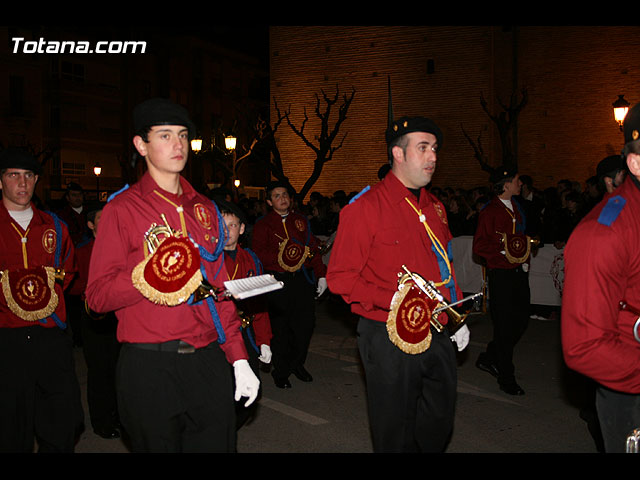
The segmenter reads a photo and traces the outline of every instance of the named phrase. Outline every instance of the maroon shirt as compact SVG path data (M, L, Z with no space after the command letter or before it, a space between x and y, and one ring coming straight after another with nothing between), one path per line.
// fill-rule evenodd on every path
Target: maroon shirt
M433 195L422 188L418 205L416 197L397 179L393 172L389 172L382 181L341 210L338 230L332 249L327 276L328 285L331 291L342 296L354 313L369 319L386 322L392 298L398 287L398 274L404 274L403 265L426 280L439 283L443 280L438 257L432 248L433 243L417 212L407 203L407 199L423 213L427 223L442 246L447 250L452 238L448 225L444 205ZM451 265L451 284L457 300L463 296L456 282L452 260L449 254ZM439 286L439 290L448 302L453 299L452 291L448 287Z
M25 268L22 237L26 238L26 267L47 266L55 267L55 248L60 242L60 265L65 271L65 278L62 286L56 282L55 291L58 297L58 305L55 311L56 315L61 322L66 322L66 311L63 290L68 287L75 273L75 252L66 226L61 221L61 239L57 236L54 220L51 215L37 209L32 202L33 217L26 231L16 222L12 218L4 205L0 201L0 267L1 271ZM33 322L23 320L9 310L4 294L0 293L0 328L7 328L40 325L44 327L56 327L55 321L50 317L44 322Z
M522 264L509 263L505 255L499 252L504 251L504 247L501 241L501 235L497 232L504 233L522 233L524 226L524 219L522 214L517 205L516 201L512 199L513 211L509 210L507 206L495 195L490 201L480 212L478 218L478 223L473 241L473 253L485 259L487 268L510 269L514 269ZM529 263L529 258L523 263Z
M138 182L108 202L103 211L91 258L86 295L89 307L96 312L114 311L118 319L117 337L120 342L157 343L180 339L198 348L218 340L218 334L206 300L194 305L186 303L175 306L164 306L155 304L145 298L133 285L131 277L132 269L145 258L144 236L153 223L163 225L160 214L164 213L170 226L175 230L181 230L180 216L175 205L182 206L188 234L195 242L209 252L214 252L220 235L217 209L211 200L196 192L187 181L181 178L182 195L178 196L162 190L147 172ZM229 300L214 303L227 339L221 346L230 363L247 356L240 330L239 319L233 302ZM221 254L214 262L203 261L205 275L211 286L224 288L223 283L227 277Z
M636 309L640 308L640 185L630 174L623 184L591 210L573 231L564 250L565 268L561 322L562 344L565 361L569 367L607 387L618 391L636 394L640 393L640 344L635 338L633 332L638 315L619 308L619 302L624 300Z
M311 233L308 219L299 213L291 211L286 217L284 222L279 214L272 210L255 223L252 235L252 248L262 263L266 272L284 272L283 268L278 264L278 255L280 242L287 238L298 241L302 246L307 245L312 252L317 251L320 243L316 237ZM317 278L326 277L326 266L323 262L321 255L315 254L311 259L307 259L304 266L312 270Z

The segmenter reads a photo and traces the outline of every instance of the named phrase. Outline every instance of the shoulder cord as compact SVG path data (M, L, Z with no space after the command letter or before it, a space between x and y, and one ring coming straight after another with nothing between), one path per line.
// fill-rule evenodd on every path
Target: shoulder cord
M61 264L62 233L61 221L57 215L52 212L46 211L53 219L56 233L56 246L54 256L54 267L59 268ZM62 322L55 312L50 316L59 328L64 329L68 328L66 322ZM41 323L46 324L47 322L47 318L39 320ZM65 260L67 259L70 254L70 251L68 251ZM23 242L23 250L27 247ZM25 263L26 261L26 249L25 251Z
M226 238L223 219L214 202L211 202L213 205L217 215L218 221L218 232L222 235L218 239L216 247L213 253L209 252L202 246L198 244L198 247L202 260L212 262L219 258L221 253L222 253L226 242ZM205 299L212 317L214 325L218 334L218 343L222 344L226 342L226 336L221 324L220 318L216 308L214 300L212 296L210 296ZM200 270L204 279L206 279L206 275L204 267L204 263L201 262ZM220 262L220 265L214 277L216 279L220 271L224 262ZM188 303L192 304L193 295Z
M452 257L451 242L449 242L446 250L440 241L434 233L428 224L425 217L420 210L413 205L409 199L409 198L404 197L407 202L418 215L421 222L423 224L432 244L432 250L436 255L441 274L442 282L435 283L435 287L444 286L449 289L452 302L457 301L457 294L455 289L455 285L453 281L450 259Z

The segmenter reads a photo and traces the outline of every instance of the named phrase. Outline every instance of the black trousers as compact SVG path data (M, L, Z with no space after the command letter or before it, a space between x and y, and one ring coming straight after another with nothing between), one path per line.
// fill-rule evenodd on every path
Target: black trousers
M370 426L375 453L422 452L443 452L448 444L453 428L455 410L457 375L455 349L448 335L431 330L433 336L430 348L423 353L414 355L404 353L389 340L385 323L361 318L358 324L358 344L365 371Z
M618 392L601 386L596 387L596 407L604 441L605 449L606 453L624 453L626 446L626 438L633 430L640 427L640 395Z
M530 291L528 277L528 273L524 272L520 266L514 269L488 269L489 309L493 327L493 340L488 344L486 352L490 360L497 365L499 372L498 383L503 384L515 383L515 367L513 361L514 349L527 328L530 314Z
M234 406L232 372L223 352L217 342L191 353L179 353L172 351L148 350L137 344L125 344L121 347L117 370L117 384L118 406L121 422L131 439L133 452L164 453L229 453L236 451L236 426Z
M285 379L297 368L304 365L307 355L310 342L315 326L315 286L309 283L303 273L300 271L296 273L273 273L276 278L284 282L284 288L268 294L268 309L270 317L272 333L271 345L272 355L272 376L276 378Z
M109 313L103 318L92 318L83 307L82 319L83 354L87 365L87 399L91 424L94 430L106 430L114 428L118 419L115 375L120 346L116 336L117 320L113 313Z
M79 385L77 379L70 335L57 327L46 328L35 325L31 327L13 328L0 328L0 452L33 452L35 439L41 452L73 452L79 428L83 421L83 415Z

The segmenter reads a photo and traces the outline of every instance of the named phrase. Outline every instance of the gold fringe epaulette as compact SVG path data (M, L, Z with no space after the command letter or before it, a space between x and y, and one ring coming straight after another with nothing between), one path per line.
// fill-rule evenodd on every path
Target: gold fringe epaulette
M150 285L145 278L145 270L150 256L134 268L131 276L134 287L147 299L156 304L170 306L175 306L187 301L191 295L201 285L203 278L201 273L198 269L189 280L178 290L171 292L161 292Z
M418 288L411 282L407 282L400 285L392 299L386 325L387 330L390 341L405 353L412 354L418 354L424 352L430 347L432 338L430 318L431 318L431 312L424 299L419 296L414 297L415 301L422 301L420 307L420 312L416 312L410 305L406 305L405 302L407 295L413 288ZM409 322L406 316L413 313L420 313L420 320L418 330L427 332L423 339L416 343L409 342L402 338L398 330L398 323L406 326Z
M11 311L23 320L31 322L38 321L47 317L54 313L58 305L59 301L58 295L55 291L56 269L52 267L45 266L43 267L46 277L46 285L40 285L49 291L49 299L45 307L35 310L27 310L15 300L11 286L10 275L18 272L9 272L9 270L3 271L0 280L2 286L2 290L8 306ZM44 299L47 291L43 291L37 300L29 299L27 294L23 299L22 304L35 303ZM19 283L24 277L14 281Z

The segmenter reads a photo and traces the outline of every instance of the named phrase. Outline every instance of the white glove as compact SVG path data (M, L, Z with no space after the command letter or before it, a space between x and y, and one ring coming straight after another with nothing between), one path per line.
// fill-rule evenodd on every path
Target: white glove
M233 366L236 386L235 395L235 401L239 401L241 397L248 397L248 401L244 404L246 408L256 399L259 390L260 382L249 365L248 361L245 359L234 361Z
M260 347L261 355L258 357L260 361L267 364L271 362L272 353L269 345L263 344Z
M468 325L464 325L456 331L450 338L456 343L458 351L464 350L468 346L470 336L470 332L467 326Z
M323 277L318 280L318 284L316 294L316 298L319 298L324 292L327 288L327 282L325 277Z

